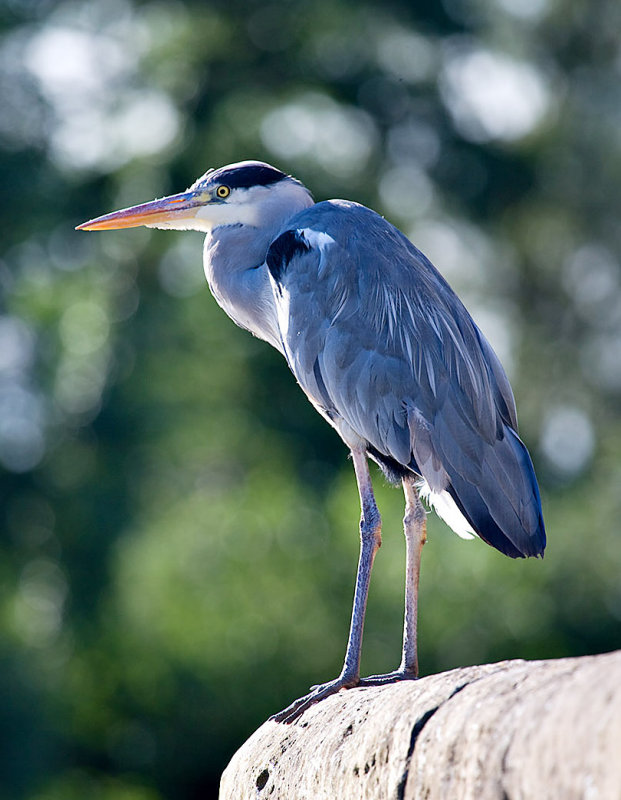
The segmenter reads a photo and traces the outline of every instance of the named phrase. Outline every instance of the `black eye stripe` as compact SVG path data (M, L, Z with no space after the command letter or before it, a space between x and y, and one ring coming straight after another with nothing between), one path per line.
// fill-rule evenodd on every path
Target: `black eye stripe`
M231 169L224 169L209 176L210 180L216 180L229 187L231 190L249 188L255 186L269 186L287 177L283 172L267 165L250 165Z

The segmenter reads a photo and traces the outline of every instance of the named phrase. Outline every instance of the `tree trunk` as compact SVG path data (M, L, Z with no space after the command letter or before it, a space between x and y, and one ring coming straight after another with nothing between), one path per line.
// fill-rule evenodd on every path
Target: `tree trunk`
M579 800L621 800L621 651L597 656L536 662L512 661L457 669L449 672L385 686L344 690L309 709L293 724L264 723L236 753L222 776L220 800L362 800Z

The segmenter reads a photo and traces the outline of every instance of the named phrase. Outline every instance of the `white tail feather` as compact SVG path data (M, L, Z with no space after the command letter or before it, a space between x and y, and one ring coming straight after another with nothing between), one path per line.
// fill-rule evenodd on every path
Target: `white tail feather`
M473 539L476 535L471 526L460 511L452 497L447 491L435 492L431 490L427 482L423 480L418 486L419 494L447 525L459 536L464 539Z

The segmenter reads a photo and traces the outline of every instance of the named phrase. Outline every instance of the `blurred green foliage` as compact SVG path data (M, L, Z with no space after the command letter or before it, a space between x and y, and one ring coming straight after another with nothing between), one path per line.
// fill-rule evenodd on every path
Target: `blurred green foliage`
M450 0L427 2L180 0L4 0L0 4L0 150L2 226L0 346L0 798L39 800L147 800L216 797L218 778L230 755L265 717L339 670L344 651L357 555L357 493L345 448L304 399L278 354L230 324L203 286L200 235L137 230L99 234L75 233L73 226L89 217L184 188L209 167L245 158L264 158L302 178L319 199L340 195L372 205L403 228L449 278L496 347L515 385L522 435L531 449L541 483L550 544L545 561L512 562L479 542L464 543L432 517L422 570L420 640L422 673L493 659L576 656L621 647L621 413L621 300L619 4L609 0L593 8L576 0ZM403 560L401 495L376 479L385 532L371 589L362 667L366 673L390 670L399 658Z

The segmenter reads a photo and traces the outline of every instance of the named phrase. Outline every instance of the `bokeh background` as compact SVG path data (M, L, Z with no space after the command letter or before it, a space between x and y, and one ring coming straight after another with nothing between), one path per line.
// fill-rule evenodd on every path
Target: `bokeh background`
M273 0L1 0L0 9L1 316L0 321L0 797L15 800L194 800L215 797L220 773L233 752L268 715L340 669L346 640L358 545L358 502L352 469L340 440L311 409L276 351L233 326L209 295L202 276L200 234L137 230L101 234L74 232L75 224L110 210L182 190L208 168L244 158L263 158L303 179L319 200L338 195L372 205L411 236L452 283L501 356L515 388L521 427L540 479L550 543L545 560L511 561L480 542L462 542L433 518L423 563L420 632L422 673L506 658L549 658L600 652L621 647L621 224L621 4L572 0L383 0ZM399 662L403 573L402 496L376 476L385 534L370 594L363 662L365 673L390 670Z

